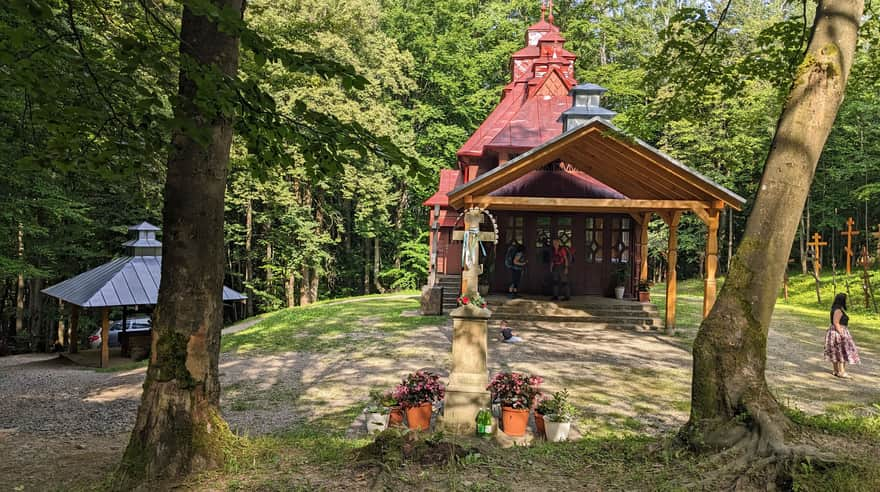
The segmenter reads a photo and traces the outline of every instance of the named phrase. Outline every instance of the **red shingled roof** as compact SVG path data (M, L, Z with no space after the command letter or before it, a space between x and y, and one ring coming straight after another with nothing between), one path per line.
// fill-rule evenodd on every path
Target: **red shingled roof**
M423 205L432 207L435 205L439 205L442 207L446 207L449 203L447 194L455 188L459 184L461 184L461 174L459 170L446 169L440 170L440 178L438 191L424 202Z

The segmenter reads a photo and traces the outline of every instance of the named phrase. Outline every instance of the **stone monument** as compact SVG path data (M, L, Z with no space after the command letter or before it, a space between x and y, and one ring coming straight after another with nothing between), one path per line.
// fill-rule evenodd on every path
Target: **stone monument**
M475 431L475 419L479 408L488 408L490 404L490 395L486 388L488 384L487 351L487 324L492 312L470 301L449 313L453 319L452 364L447 388L445 409L442 423L445 429L455 432L467 433ZM467 210L464 217L465 227L461 237L463 241L462 284L463 297L474 299L478 290L478 280L481 269L479 261L480 241L492 240L496 237L495 233L480 232L479 227L483 217L483 209L474 207Z

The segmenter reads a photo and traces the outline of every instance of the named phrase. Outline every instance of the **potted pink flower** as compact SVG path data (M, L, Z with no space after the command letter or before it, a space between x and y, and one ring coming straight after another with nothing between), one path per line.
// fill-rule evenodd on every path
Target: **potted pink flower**
M415 430L427 430L430 426L433 403L443 400L445 393L445 388L438 375L430 371L419 370L406 376L393 392L393 396L406 413L408 428Z
M543 381L542 377L513 372L501 372L494 376L487 387L491 393L492 401L497 402L502 406L502 417L503 429L506 434L513 436L521 436L525 434L530 411L540 393L540 385Z

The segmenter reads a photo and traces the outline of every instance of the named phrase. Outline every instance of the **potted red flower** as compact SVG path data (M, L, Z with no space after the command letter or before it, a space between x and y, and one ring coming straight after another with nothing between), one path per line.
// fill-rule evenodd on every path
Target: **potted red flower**
M408 427L413 430L427 430L430 426L433 403L443 400L445 393L445 388L438 375L432 372L420 370L406 376L393 392L393 396L406 413Z
M507 434L513 436L524 436L528 421L530 410L540 392L540 385L543 381L542 377L513 372L503 372L495 375L486 388L491 392L492 400L498 402L502 407L502 417L503 431Z

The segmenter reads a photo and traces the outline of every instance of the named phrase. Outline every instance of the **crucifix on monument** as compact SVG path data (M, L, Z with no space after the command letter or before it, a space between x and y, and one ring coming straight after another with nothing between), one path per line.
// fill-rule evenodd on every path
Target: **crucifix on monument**
M851 275L851 268L852 258L854 254L852 247L852 237L861 233L857 230L853 230L854 220L850 216L846 223L847 227L847 231L843 231L839 234L847 236L847 244L844 248L846 252L846 271L847 275Z
M443 427L453 432L472 433L475 429L475 418L479 410L490 405L490 396L486 388L488 381L487 350L487 326L491 311L473 302L461 305L450 313L453 320L452 358L443 419ZM483 242L497 242L497 224L488 212L478 207L472 207L464 211L465 230L454 232L453 239L463 241L462 250L462 295L473 299L478 292L479 276L483 271L479 260ZM484 215L491 219L494 230L481 232L480 228Z
M480 225L483 221L484 215L484 210L477 207L465 210L464 216L465 230L453 231L453 241L463 241L462 250L462 280L461 291L462 295L477 293L478 289L479 276L483 269L479 260L481 251L485 254L485 250L481 243L486 242L497 243L497 231L480 231Z
M814 240L811 242L807 242L807 246L814 248L813 264L815 275L818 279L819 274L821 270L821 265L820 261L821 257L821 247L826 245L829 243L821 241L821 236L818 232L813 234L812 239Z

